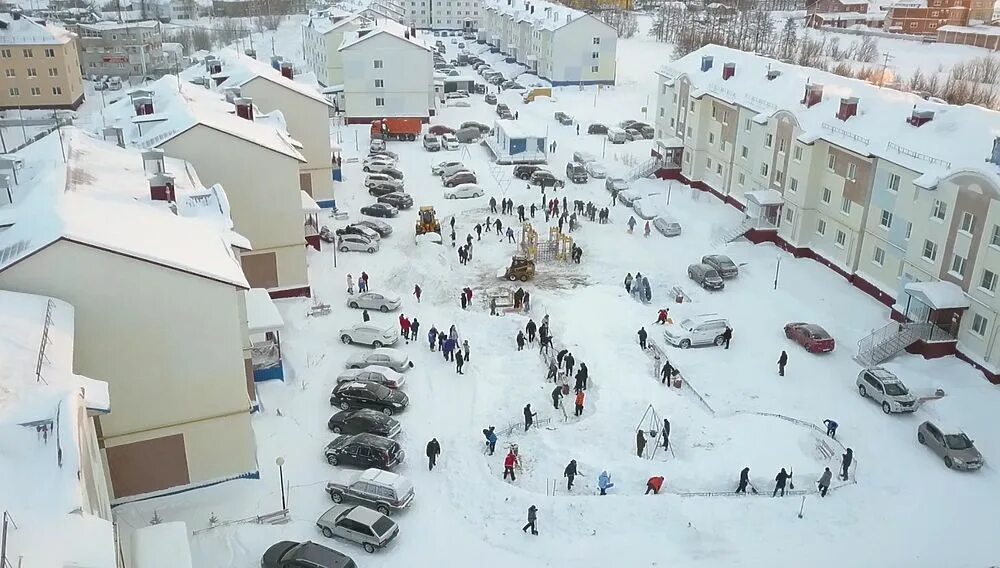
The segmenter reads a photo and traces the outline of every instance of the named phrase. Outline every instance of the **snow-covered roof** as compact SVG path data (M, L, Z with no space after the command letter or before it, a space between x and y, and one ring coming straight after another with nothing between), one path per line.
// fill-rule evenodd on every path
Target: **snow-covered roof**
M312 197L305 190L300 190L301 198L302 210L307 213L313 213L322 211L322 209Z
M944 32L968 34L987 36L1000 36L1000 26L989 26L985 25L981 26L968 26L946 25L937 28L938 32Z
M136 529L132 535L132 562L129 566L141 568L192 568L193 564L188 537L188 531L186 523L178 521L160 523Z
M487 10L493 10L518 22L530 22L533 27L550 30L556 30L582 17L587 16L585 12L560 4L543 0L511 0L510 4L502 0L485 0L484 4Z
M15 19L11 14L0 14L0 45L55 45L67 43L73 39L75 35L63 28L47 22L43 24L38 23L25 16Z
M270 65L245 55L240 54L231 49L224 49L214 54L223 65L223 74L227 77L217 88L221 90L230 87L240 87L257 78L263 79L328 106L333 106L316 88L285 77ZM201 63L192 66L180 73L181 78L186 80L205 75L205 65Z
M802 131L797 140L808 144L820 139L863 156L876 156L922 174L927 185L958 171L975 170L1000 184L1000 168L984 161L991 153L994 137L1000 135L1000 113L972 105L956 106L924 100L918 95L876 86L863 81L794 65L734 49L709 45L667 65L658 73L670 82L684 75L692 83L691 96L698 98L705 95L758 112L754 120L761 123L783 111L792 115ZM857 114L844 122L836 117L842 97L858 97ZM802 102L807 83L823 85L822 101L807 108ZM933 119L919 127L907 123L914 110L934 111ZM735 75L724 81L721 76L724 63L736 63ZM701 71L702 56L713 56L713 66L706 72ZM767 78L769 70L780 73L772 81Z
M143 90L152 92L153 108L156 115L162 116L163 120L148 124L137 125L133 122L135 110L130 97L126 96L104 108L104 115L107 125L122 128L125 142L147 148L156 147L200 124L301 161L305 160L295 147L287 133L258 120L248 120L236 116L234 105L225 101L224 97L218 93L179 80L174 76L168 75L141 88L129 91ZM99 133L103 123L97 122L93 127Z
M284 327L284 322L277 308L266 289L253 288L246 291L246 303L248 326L249 333L253 334L279 330Z
M358 19L364 17L360 14L346 15L338 14L330 15L319 15L311 18L303 25L314 29L319 33L324 35L338 28Z
M966 308L970 307L969 299L960 286L950 282L942 281L935 281L931 282L910 282L903 287L907 293L932 309L947 309Z
M778 205L782 205L784 201L782 194L774 189L766 189L764 190L757 190L745 192L744 194L748 200L763 206Z
M538 124L530 121L521 121L509 119L499 119L495 121L496 129L505 133L508 138L546 138L546 130Z
M83 23L79 24L79 28L97 31L126 30L139 28L154 29L159 27L160 22L155 20L135 21L125 22L109 21L105 20L92 23Z
M19 197L13 211L14 225L0 233L0 272L61 239L129 256L144 261L244 288L248 285L231 245L229 233L216 224L202 219L179 216L162 206L158 207L132 195L148 189L149 183L142 168L139 151L122 149L105 142L93 139L79 129L69 128L64 131L66 162L62 163L58 136L51 134L26 149L27 174L19 185ZM185 184L183 176L177 176L174 183Z
M337 51L343 51L359 44L370 38L383 34L395 37L410 44L425 50L430 51L430 47L425 43L410 33L409 28L392 20L386 19L380 21L373 27L368 27L351 33L345 34L343 41Z
M866 13L852 12L830 12L826 13L814 13L809 15L814 16L827 20L854 20L877 21L884 20L886 17L886 13L882 12L870 12Z

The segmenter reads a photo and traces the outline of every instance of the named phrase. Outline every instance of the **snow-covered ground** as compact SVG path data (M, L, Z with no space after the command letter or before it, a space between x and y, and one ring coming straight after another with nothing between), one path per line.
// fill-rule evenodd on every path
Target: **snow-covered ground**
M156 518L188 522L197 566L256 567L262 552L277 540L312 539L342 550L365 567L444 564L448 566L748 566L984 566L997 563L992 524L1000 480L990 461L1000 455L995 417L1000 395L976 370L952 357L930 361L904 354L885 364L919 394L942 387L948 394L909 416L885 416L877 406L858 397L854 382L860 367L851 359L857 340L887 321L886 309L819 264L741 241L713 249L719 235L741 222L740 212L681 184L640 179L634 187L660 193L660 206L681 222L685 232L673 239L624 231L631 210L613 206L608 226L587 222L570 236L584 249L582 265L543 263L531 283L532 313L491 317L482 302L486 291L505 284L494 275L517 249L491 232L476 240L474 225L486 220L489 195L519 204L542 203L539 191L509 177L512 167L492 168L483 146L428 154L419 143L393 142L416 207L389 221L395 230L377 254L341 253L310 253L310 276L317 298L334 306L330 316L306 317L310 300L281 301L286 381L258 385L262 410L254 419L262 477L118 507L115 514L125 534ZM321 448L330 441L328 396L347 355L364 348L339 344L337 330L360 320L360 314L345 307L346 277L368 272L372 289L402 296L402 313L420 320L422 339L402 347L415 363L404 388L412 404L400 417L407 460L398 470L415 482L417 497L411 509L397 515L401 536L386 550L370 556L351 543L323 539L313 522L331 504L323 485L351 471L326 465ZM600 155L614 174L649 155L649 141L613 146L554 122L552 114L561 109L584 123L641 119L652 80L648 64L636 60L650 46L622 41L619 86L605 90L562 88L549 100L523 105L517 92L500 95L523 120L545 125L558 150L550 165L560 178L574 150ZM673 319L712 311L729 318L735 331L731 348L665 349L711 411L688 389L667 389L655 377L653 360L637 346L636 331L643 325L662 347L661 329L652 323L659 307L670 307ZM589 366L591 379L582 418L566 417L551 405L543 362L536 349L516 352L514 337L531 316L537 323L547 313L556 340ZM916 425L929 419L963 427L986 456L987 467L971 475L950 471L915 439ZM331 135L344 143L346 179L337 189L338 205L356 221L358 208L372 201L361 186L360 164L369 140L365 128L343 127ZM445 224L454 216L459 241L473 234L473 262L462 267L453 247L413 243L415 208L433 204ZM701 292L686 277L686 266L709 252L724 252L741 265L741 275L718 293ZM458 158L477 171L487 197L447 202L429 165ZM672 422L672 451L644 459L635 456L635 431L649 408ZM783 337L782 326L792 320L823 324L839 342L833 354L811 356ZM463 376L425 344L426 331L454 325L472 348ZM814 483L825 465L836 471L844 445L854 448L857 484L834 483L834 493L819 499ZM276 457L284 457L291 522L284 525L224 524L281 508ZM841 424L832 460L822 459L816 448L823 437L808 427L756 413L779 414L815 425L830 417ZM445 108L433 122L455 126L465 120L493 121L494 111L475 96L471 108ZM547 195L611 206L602 179ZM792 468L797 489L808 491L800 520L800 497L769 498L774 476L781 467ZM762 497L681 496L693 492L733 492L740 469L747 466ZM621 287L626 272L648 275L654 303L639 305ZM514 484L500 480L506 444L518 443L524 466ZM504 434L528 402L547 426ZM434 436L444 449L436 470L427 472L423 447ZM502 432L495 456L484 455L482 429L493 424ZM539 507L539 537L518 533L531 504ZM582 474L572 492L566 492L562 470L574 458ZM596 477L606 469L617 484L608 497L596 496ZM645 481L654 474L666 477L664 493L644 497ZM679 284L694 300L680 305L668 303L667 290ZM475 289L474 307L462 311L457 297L465 285ZM775 361L783 349L790 355L786 377L778 377ZM541 211L532 222L544 241L548 230ZM394 325L399 313L371 314L374 320ZM416 283L424 290L421 304L411 294ZM517 219L502 215L505 227Z

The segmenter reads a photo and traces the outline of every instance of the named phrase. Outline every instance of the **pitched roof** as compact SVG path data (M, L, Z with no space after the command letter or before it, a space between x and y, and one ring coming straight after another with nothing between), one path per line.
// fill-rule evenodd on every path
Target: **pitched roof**
M314 29L319 33L324 35L346 24L364 17L359 13L345 16L340 14L321 16L310 17L308 21L303 25Z
M373 37L381 35L386 35L406 42L427 51L430 51L430 47L409 33L409 28L391 20L382 20L374 29L368 28L354 32L345 35L342 43L338 50L342 51L350 48Z
M231 49L224 49L215 54L223 64L223 72L227 77L219 86L220 90L229 87L240 87L255 79L260 78L321 103L327 106L333 106L316 88L295 80L284 77L280 71L261 61L238 53ZM188 68L180 73L181 78L185 80L205 75L205 68L204 63L199 63Z
M517 22L531 22L533 27L550 30L556 30L588 14L582 11L560 4L543 0L511 0L510 4L494 0L486 0L485 4L486 8L494 10L513 19Z
M994 138L1000 134L1000 113L972 105L957 106L925 100L919 96L810 68L806 68L734 49L709 45L667 65L658 73L671 81L685 75L692 85L691 97L707 95L760 113L755 120L763 121L784 110L793 115L802 131L798 140L807 143L820 139L864 156L876 156L922 174L921 185L933 187L937 180L960 170L976 170L1000 184L1000 167L984 161L991 153ZM807 82L823 85L823 101L808 108L801 102ZM858 97L857 115L843 122L836 117L842 97ZM934 111L933 120L918 127L906 122L914 110ZM723 81L721 74L724 63L736 63L734 77ZM707 71L701 71L702 56L713 56L713 66ZM771 81L767 79L769 70L781 73Z
M50 23L39 24L26 16L22 16L16 19L10 14L0 14L0 45L60 45L73 40L74 34L60 27Z

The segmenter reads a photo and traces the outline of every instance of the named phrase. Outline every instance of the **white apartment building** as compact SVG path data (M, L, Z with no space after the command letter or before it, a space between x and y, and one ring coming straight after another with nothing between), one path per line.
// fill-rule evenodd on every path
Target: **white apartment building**
M955 107L858 81L717 46L706 46L659 71L656 125L659 153L682 151L678 169L662 169L657 175L680 179L747 212L747 218L729 237L745 234L754 242L771 241L798 256L812 257L847 277L853 284L893 308L893 318L904 323L872 335L875 342L908 332L926 357L955 354L979 366L994 383L1000 379L1000 303L994 295L1000 279L1000 140L1000 114L973 106Z
M73 28L79 37L81 70L85 75L139 76L162 74L168 65L163 55L161 23L154 20L123 23L109 21L103 21L90 24L78 24Z
M434 110L433 61L430 48L412 36L409 29L394 23L387 22L373 29L363 29L345 38L339 51L343 62L346 120L350 123L366 123L376 119L389 117L406 118L419 118L426 123Z
M556 86L573 85L614 84L616 76L617 31L593 15L559 4L538 0L488 0L479 32L479 38L507 56L508 60L523 64L532 72Z
M320 85L324 87L343 87L343 66L338 48L343 44L345 36L350 35L369 25L371 20L359 14L351 14L331 8L310 17L302 26L303 57L306 68L315 74Z
M460 30L472 32L480 28L485 7L484 0L400 0L405 14L403 22L419 29L442 30Z

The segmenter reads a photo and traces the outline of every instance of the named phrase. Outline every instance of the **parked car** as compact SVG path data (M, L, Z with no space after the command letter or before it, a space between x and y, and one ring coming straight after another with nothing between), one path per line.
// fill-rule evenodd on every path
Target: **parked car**
M675 324L667 324L664 331L664 337L667 343L685 349L692 346L713 344L720 347L724 342L723 334L729 325L728 320L715 314L703 314L686 318Z
M395 161L380 157L376 159L366 159L366 160L363 166L363 171L367 173L370 172L383 172L383 170L395 168Z
M438 125L433 125L428 128L428 133L437 136L439 136L443 134L454 133L455 130L445 125L437 124Z
M372 139L370 141L369 152L377 152L386 150L386 144L384 140L380 139Z
M487 93L484 98L486 104L495 105L497 102L497 98L495 94L491 93Z
M624 130L625 129L632 128L634 124L635 125L640 121L632 120L626 120L621 122L620 122L618 126Z
M411 196L405 192L395 191L378 197L377 202L389 205L399 210L405 210L410 209L413 205L413 200ZM377 221L361 221L361 223L368 223L375 222ZM387 227L389 226L384 223L381 223ZM391 227L389 227L390 231L391 233Z
M381 348L370 351L356 351L349 356L345 363L346 368L362 368L371 365L379 365L388 367L398 372L404 372L413 366L405 352L392 348Z
M337 248L342 252L356 251L374 253L380 249L379 242L359 234L345 234L337 238Z
M398 192L399 190L399 185L387 182L377 182L368 186L368 192L371 196L378 197Z
M659 194L655 194L636 199L632 203L632 208L636 215L643 220L652 220L661 212L661 200Z
M387 367L376 365L370 365L361 369L346 369L337 377L336 382L339 383L353 381L360 381L373 382L391 388L400 388L405 382L405 376Z
M444 161L432 166L431 170L433 175L445 176L449 176L459 171L467 170L466 166L460 161L450 160L452 161Z
M880 405L885 414L914 412L918 409L919 405L916 399L896 375L881 367L873 367L861 371L858 375L856 382L860 397L870 398Z
M500 103L496 105L495 109L497 114L499 115L504 111L508 111L510 110L507 104L503 103Z
M498 87L505 81L504 77L500 74L496 74L486 81Z
M383 150L371 151L370 150L369 157L378 156L383 156L391 159L398 162L398 154L392 151L387 150L385 149L381 149Z
M377 203L363 207L360 210L361 214L374 217L389 218L395 217L399 214L397 209L384 203Z
M543 169L536 171L531 175L529 183L532 185L536 185L544 187L550 187L561 188L565 187L565 182L555 177L553 173Z
M366 176L364 183L365 187L370 188L378 184L389 184L395 187L397 192L403 189L404 185L403 181L394 178L384 173L371 173Z
M807 352L814 353L824 353L832 351L835 346L835 340L828 332L819 325L802 322L792 322L784 326L784 332L786 337L803 346Z
M329 482L326 487L327 492L335 503L352 502L360 502L385 515L407 508L412 503L414 496L413 484L404 476L375 468L371 468L363 471L345 482Z
M478 129L483 134L489 133L493 129L488 125L480 122L474 121L466 121L461 124L462 129L473 127Z
M973 441L966 434L956 431L950 434L945 432L930 421L924 421L918 428L917 441L926 446L943 459L946 466L951 469L968 470L978 470L984 465L983 455L976 448Z
M513 172L513 176L519 179L526 180L530 179L533 173L542 169L542 166L536 165L530 165L522 164L514 167Z
M470 127L464 127L455 132L455 136L460 143L472 143L477 141L481 138L483 134L478 128Z
M586 168L582 163L572 161L567 163L566 168L566 177L574 183L579 184L586 183L589 178Z
M581 151L577 151L573 153L573 161L578 163L585 164L597 161L598 158L594 155L588 152Z
M569 115L561 111L554 112L554 119L558 121L562 125L573 125L573 118Z
M720 290L724 288L724 281L715 269L706 264L698 263L688 266L688 277L705 289L710 290Z
M355 224L366 227L377 233L382 238L389 236L392 232L392 227L386 223L381 221L368 219L360 221Z
M378 383L363 381L351 381L337 384L332 390L330 398L330 404L344 410L366 408L379 411L390 416L404 410L408 404L408 398L406 394L396 389L391 389Z
M341 236L351 234L355 234L363 236L374 241L379 241L381 237L380 234L370 228L360 224L360 222L336 229L334 233L338 236Z
M389 177L397 181L402 182L404 178L403 172L396 167L392 166L388 167L381 168L380 173Z
M587 133L588 134L606 135L608 132L608 128L606 125L598 123L593 123L588 126Z
M605 186L607 191L617 191L621 192L629 189L630 187L629 183L625 180L621 178L613 177L608 177L605 182Z
M261 568L301 568L305 567L318 568L357 568L357 564L349 557L339 552L310 541L302 542L282 541L270 546L261 558Z
M513 113L508 109L504 109L506 110L501 111L500 116L501 119L506 120L512 120L514 117Z
M462 90L460 91L455 91L446 93L445 96L446 99L465 99L470 97L470 94L466 91ZM459 75L459 73L453 70L455 75Z
M634 202L642 198L642 194L638 190L634 189L628 189L619 191L617 199L619 203L627 206L631 206Z
M400 296L387 296L377 292L366 291L348 296L347 305L354 309L371 309L378 310L384 313L400 308L401 302Z
M460 199L481 197L485 193L482 187L474 183L464 183L447 189L443 192L446 199Z
M445 134L441 136L441 141L443 146L445 150L459 150L459 140L455 135L451 134Z
M645 139L653 139L655 136L655 130L652 126L646 125L641 126L643 127L636 129L640 131Z
M719 254L706 255L702 257L701 262L712 267L725 279L735 278L739 271L738 267L728 256Z
M592 178L599 179L605 179L607 176L607 171L603 165L596 161L592 161L587 163L586 164L586 169L588 173Z
M607 129L606 136L607 140L614 144L621 144L625 143L628 139L626 132L624 129L616 127L611 127Z
M331 465L351 465L366 468L374 468L390 470L400 464L405 458L405 452L398 443L393 440L371 434L359 434L351 436L339 436L326 446L324 452L327 462Z
M432 134L425 134L422 139L422 143L424 148L428 151L435 152L441 150L440 142L438 137Z
M363 168L367 168L371 165L376 163L383 164L388 164L389 166L393 166L397 163L398 159L385 154L377 153L370 153L363 161ZM365 171L371 171L366 169Z
M680 236L682 229L680 223L668 216L658 216L653 221L653 227L657 229L663 236L668 237Z
M387 327L373 322L361 322L340 330L338 335L343 343L348 344L356 343L369 345L375 348L392 345L398 342L400 336L399 331L396 327L391 325Z
M627 141L634 141L643 140L644 137L641 131L633 128L630 128L625 130Z
M375 410L364 408L360 409L341 411L333 415L328 422L328 429L337 434L352 435L362 433L369 433L389 438L395 437L402 430L399 422L393 418Z
M330 538L338 537L361 544L366 552L371 553L386 546L398 535L399 529L397 524L385 515L361 505L334 505L319 517L315 523L325 537Z
M477 179L474 173L467 170L462 170L456 172L449 176L443 176L442 179L445 186L451 188L463 184L473 184L477 183Z

